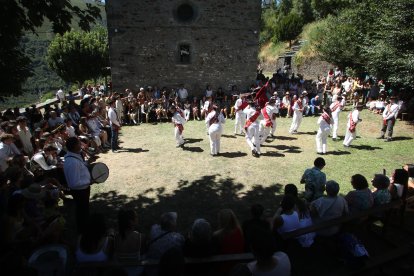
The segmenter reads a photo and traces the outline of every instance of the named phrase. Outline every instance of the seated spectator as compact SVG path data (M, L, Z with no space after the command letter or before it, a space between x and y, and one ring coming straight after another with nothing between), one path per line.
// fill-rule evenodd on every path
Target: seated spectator
M400 198L403 198L407 195L403 193L407 193L408 185L408 181L409 177L407 171L403 169L396 169L393 174L390 180L390 184L389 189L391 196L393 200Z
M27 126L27 120L24 116L20 116L16 119L18 124L17 129L20 140L22 144L24 153L30 157L32 156L34 151L31 139L32 139L32 136L30 131L28 127Z
M75 254L77 262L81 263L88 262L104 262L108 261L111 257L113 250L113 239L107 233L107 228L104 215L99 214L90 215L82 232L78 240L77 247Z
M57 155L57 151L56 147L51 144L47 144L43 149L43 150L38 152L31 158L30 165L31 170L35 176L38 179L45 175L52 177L56 176L55 175L55 170L58 165Z
M55 128L59 125L64 124L64 120L60 117L57 116L57 112L55 111L51 111L50 113L50 117L48 121L48 123L50 130L56 129Z
M183 247L185 239L180 233L176 232L177 222L177 213L173 212L169 212L162 215L160 224L153 225L151 228L148 247L147 258L152 259L160 259L165 252L170 249L175 247L180 249Z
M380 114L384 111L385 107L385 100L383 98L379 98L375 103L375 113Z
M345 197L348 204L349 210L352 214L353 213L360 211L366 210L372 207L374 203L372 194L368 187L368 183L365 177L359 174L356 174L351 177L351 184L355 190L349 192Z
M269 230L271 225L265 220L263 218L264 207L260 204L255 204L253 205L252 205L250 210L251 212L252 218L243 222L242 227L245 239L245 245L250 244L250 240L252 237L257 228L262 228L267 229ZM249 250L251 248L246 247L246 250Z
M232 254L243 253L245 248L243 233L237 218L231 209L221 209L218 214L218 221L219 229L214 232L213 236L218 245L218 254Z
M317 116L320 112L322 110L321 106L321 102L318 95L315 96L315 97L310 100L310 115L312 115Z
M72 124L72 120L68 119L65 119L66 131L68 138L71 137L77 137L75 128L74 128Z
M311 202L322 196L324 192L326 181L326 174L321 171L326 165L324 158L319 157L314 160L314 168L306 169L301 179L300 183L305 184L305 199L309 202Z
M14 137L12 134L4 133L0 136L0 170L3 172L9 167L8 162L16 155L21 155L20 151L16 147L13 142L14 141Z
M374 202L374 206L377 206L386 204L391 202L391 195L389 191L390 181L388 177L384 175L380 174L375 174L374 178L372 180L372 184L374 187L373 191L372 189L372 194Z
M125 257L132 258L138 261L141 256L143 239L142 234L136 231L138 224L138 216L134 210L125 210L121 209L118 213L118 224L119 232L115 239L115 255L118 259Z
M291 275L291 264L289 258L287 254L281 251L275 252L275 245L272 239L271 231L267 230L261 229L253 235L251 243L252 252L255 258L255 261L251 262L246 265L246 271L240 270L235 274L231 274L240 276L247 275L259 276L260 275L269 275L287 276Z
M190 257L206 257L210 256L214 254L214 249L212 241L212 230L210 224L207 220L201 218L195 220L192 226L184 245L184 255Z
M414 165L412 164L407 164L405 165L404 165L403 169L408 172L408 187L412 189L414 188Z
M349 213L348 204L344 197L338 196L339 190L339 184L332 180L326 182L326 190L327 196L321 197L311 203L310 208L314 218L315 222L325 221L340 217L345 215ZM333 227L327 228L319 231L317 235L327 236L331 236L335 234L339 231L338 225Z

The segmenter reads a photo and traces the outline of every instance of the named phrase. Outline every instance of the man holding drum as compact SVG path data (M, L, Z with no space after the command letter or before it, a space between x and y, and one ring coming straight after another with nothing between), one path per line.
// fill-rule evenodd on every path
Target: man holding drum
M76 220L78 232L81 232L88 218L89 214L89 202L90 192L91 176L87 166L82 157L80 153L81 151L81 143L77 137L69 137L66 142L66 146L68 151L64 158L64 172L67 183L72 195L75 202L76 214Z

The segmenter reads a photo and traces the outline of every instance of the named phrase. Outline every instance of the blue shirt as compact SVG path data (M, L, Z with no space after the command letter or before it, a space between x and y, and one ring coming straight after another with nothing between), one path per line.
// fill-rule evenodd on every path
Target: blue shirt
M73 190L82 190L87 188L91 183L91 178L90 173L86 164L83 160L80 154L77 154L72 152L68 152L64 158L64 172L67 183L69 188Z

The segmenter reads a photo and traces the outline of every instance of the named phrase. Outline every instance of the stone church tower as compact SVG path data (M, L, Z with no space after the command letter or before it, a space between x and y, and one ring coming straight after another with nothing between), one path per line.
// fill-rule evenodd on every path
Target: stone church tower
M106 4L109 36L110 58L113 88L121 93L126 87L136 91L140 86L154 86L175 88L181 84L185 85L191 95L201 95L208 83L215 90L221 85L225 91L232 85L236 85L240 88L244 88L250 85L255 78L256 74L261 8L261 0L107 0Z

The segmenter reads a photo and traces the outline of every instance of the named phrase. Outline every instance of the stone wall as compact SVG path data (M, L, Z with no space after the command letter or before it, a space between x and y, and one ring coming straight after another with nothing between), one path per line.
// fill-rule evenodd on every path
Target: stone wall
M175 87L184 84L192 95L202 94L207 84L211 84L214 90L221 86L226 89L231 85L235 84L243 88L248 86L255 78L256 73L261 9L260 0L106 0L109 37L110 54L113 88L119 91L128 88L135 90L141 86L152 85Z

